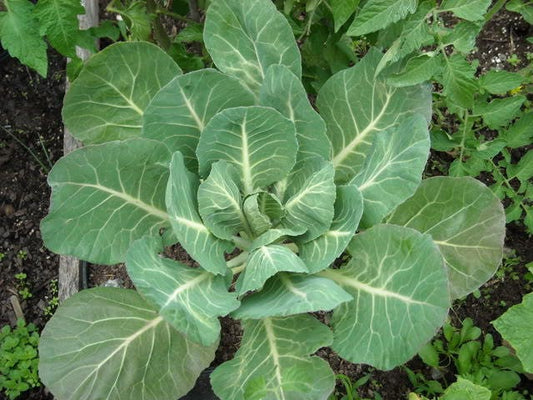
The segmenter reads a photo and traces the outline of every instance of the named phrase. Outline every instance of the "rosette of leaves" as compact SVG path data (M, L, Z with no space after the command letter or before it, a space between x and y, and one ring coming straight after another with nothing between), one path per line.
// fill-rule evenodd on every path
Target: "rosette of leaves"
M382 55L374 49L358 64L333 76L322 88L317 99L318 114L310 104L301 82L300 54L287 21L268 0L213 2L207 12L204 41L217 68L185 73L161 50L145 42L114 44L90 59L66 95L63 115L66 125L86 146L61 159L48 176L53 191L50 212L40 225L44 241L51 250L101 264L124 262L137 290L98 288L82 291L62 304L43 332L40 347L40 377L58 399L176 399L190 390L201 371L211 363L220 337L220 315L241 319L244 335L235 358L218 366L210 378L215 392L221 399L327 399L334 388L334 375L327 362L312 354L327 345L347 360L389 369L410 359L444 322L452 298L470 293L493 275L501 259L505 218L499 201L484 185L470 178L421 178L429 150L430 91L426 86L394 88L374 74ZM179 243L196 262L192 267L171 258L164 248ZM316 318L316 311L333 312L328 324Z

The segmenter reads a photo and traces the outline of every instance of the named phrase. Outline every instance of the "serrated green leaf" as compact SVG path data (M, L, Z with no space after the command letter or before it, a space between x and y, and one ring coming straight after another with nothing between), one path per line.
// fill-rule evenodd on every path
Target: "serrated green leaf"
M533 25L533 6L530 4L521 0L511 0L505 4L507 10L515 12L520 13L526 22Z
M473 105L473 100L474 94L478 89L478 84L474 77L475 72L475 68L471 65L460 54L453 54L452 56L444 57L445 61L443 64L443 72L441 82L443 85L443 94L448 97L453 104L462 108L471 108Z
M236 291L239 295L243 295L248 291L253 291L261 289L267 280L274 275L279 272L285 271L290 272L308 272L307 268L301 259L294 253L286 247L281 245L272 244L259 247L251 252L246 262L246 267L239 277L236 283Z
M429 54L423 54L412 57L408 60L403 70L398 73L390 75L387 79L387 83L396 87L402 87L416 85L430 80L432 76L438 74L442 68L441 64L442 58Z
M517 178L521 183L525 183L533 177L533 150L528 150L525 155L523 155L517 164L512 164L507 167L507 174L509 179Z
M259 319L267 317L291 315L317 311L330 311L342 303L352 300L352 296L332 281L323 277L281 273L268 280L263 289L244 298L240 307L232 313L233 318L244 319Z
M530 127L533 126L533 112L523 114L513 125L511 125L508 129L501 133L501 137L506 142L508 147L515 148L523 146L527 146L533 142L533 129Z
M135 0L124 4L116 1L112 2L112 9L109 5L107 10L119 13L123 19L125 21L129 31L129 40L136 41L148 41L151 39L152 29L152 22L155 18L155 14L149 12L144 1Z
M510 121L516 117L519 112L522 105L526 101L526 96L517 96L513 97L509 97L501 99L495 99L486 104L485 102L476 104L473 110L473 114L482 116L485 123L490 129L496 129L508 125Z
M327 125L328 133L333 149L333 163L336 170L336 179L337 183L347 182L360 172L375 136L385 129L395 129L402 119L413 114L423 114L429 122L431 114L431 92L429 86L420 86L404 88L396 88L386 85L385 78L380 77L374 78L376 68L383 56L375 49L369 52L363 60L350 69L339 72L327 81L320 91L317 100L317 105Z
M458 376L457 381L449 386L445 391L441 399L444 400L490 400L492 395L491 391L487 388L483 386L475 384L469 380Z
M354 297L353 301L341 304L334 312L332 322L334 333L334 342L332 348L342 357L352 362L369 364L380 369L390 369L407 361L417 353L421 346L434 336L435 332L444 323L450 304L446 272L442 258L437 247L428 235L423 235L412 229L391 225L377 225L355 237L347 248L352 257L348 264L339 269L322 271L319 275L332 279Z
M288 198L283 205L287 213L282 221L282 225L287 228L296 229L300 227L307 228L307 231L301 239L305 242L315 239L327 231L332 221L334 215L335 189L334 178L335 172L333 167L330 162L319 161L317 171L309 174L306 168L302 172L304 179L296 177L292 181L301 181L301 185L296 186L296 190L292 196ZM309 161L314 164L316 159Z
M344 250L354 235L362 215L363 209L363 197L355 185L344 185L342 186L337 186L337 193L335 201L335 214L330 228L321 236L311 241L304 243L298 243L299 255L306 265L311 273L317 272L329 267Z
M523 80L523 78L520 74L506 71L490 70L479 78L480 87L492 94L502 95L511 90L516 88L520 86Z
M213 162L220 160L225 160L234 164L237 168L245 195L251 194L281 179L289 173L295 162L297 146L295 129L293 123L271 108L255 106L226 109L214 116L205 127L197 148L200 176L207 176Z
M278 223L285 214L285 211L279 200L273 194L266 192L261 192L248 196L245 200L243 206L243 211L249 224L254 236L260 235Z
M308 314L282 318L268 318L261 320L247 320L243 322L244 333L240 348L233 359L220 365L211 375L211 383L216 394L221 398L234 400L287 399L323 400L327 398L334 388L334 376L327 362L315 356L309 356L321 347L328 346L331 342L331 331Z
M505 232L505 215L500 201L488 188L478 181L469 177L456 178L448 177L434 177L423 181L416 193L408 200L398 207L388 219L389 223L407 226L431 235L439 247L448 268L452 298L459 298L468 294L483 284L494 274L501 262Z
M464 19L468 21L475 21L482 20L486 14L487 10L491 3L491 0L443 0L440 6L440 11L450 11L454 13L457 17Z
M417 7L417 0L370 0L363 4L362 8L356 16L351 26L348 28L347 35L352 36L361 36L382 29L395 22L406 17L410 13L414 13Z
M447 34L442 37L443 45L453 45L455 49L462 53L466 54L471 52L475 46L477 37L482 27L481 23L474 23L467 21L463 21L455 25Z
M108 38L114 41L117 41L120 35L120 31L118 27L114 21L104 20L97 26L89 28L90 34L93 38Z
M358 187L364 199L364 210L361 222L363 227L369 227L378 223L397 206L414 194L421 181L423 172L429 155L430 145L430 139L426 120L420 115L415 115L405 119L394 130L386 130L377 135L361 172L352 179L351 183Z
M334 29L336 33L344 23L353 15L359 4L360 0L331 0L331 9L334 21Z
M224 316L239 307L240 303L236 298L236 294L228 292L224 277L214 275L200 268L192 268L173 260L161 257L159 253L163 252L163 243L159 237L145 237L134 242L127 253L126 262L128 273L140 294L154 305L165 321L184 334L189 339L208 347L218 342L220 335L220 323L217 317Z
M41 231L46 247L57 253L71 255L98 264L113 264L124 261L127 249L133 241L147 234L157 235L160 229L169 227L169 220L164 201L165 189L168 176L168 163L171 156L165 146L152 140L138 138L122 142L113 142L81 148L69 154L56 163L49 175L48 182L52 189L51 207L48 215L41 223Z
M193 387L198 376L213 360L217 344L207 347L196 344L175 330L144 301L135 291L115 288L94 288L79 292L65 301L46 325L39 342L39 374L42 381L56 397L66 400L95 399L158 400L162 398L178 398L184 395Z
M278 12L274 4L268 0L251 0L244 2L237 0L218 0L210 5L206 14L204 37L206 47L216 66L223 72L236 77L247 85L254 93L258 92L269 66L279 64L284 65L288 68L300 79L301 73L301 60L299 51L290 26L285 17Z
M183 154L188 168L194 171L197 167L196 150L201 133L211 118L219 112L227 108L246 106L254 104L254 95L237 80L212 69L204 69L176 77L157 93L143 114L142 129L143 136L155 139L163 142L173 151L179 150Z
M241 209L241 197L239 185L240 184L238 172L234 165L223 160L213 163L209 177L200 184L198 191L198 211L206 227L216 236L221 239L230 240L241 231L248 230L248 224L246 218Z
M41 76L46 77L47 73L47 45L41 37L39 30L39 23L33 14L34 4L27 0L3 0L6 11L0 12L0 36L2 47L7 50L12 57L16 57L22 63L36 70Z
M170 173L166 193L166 204L172 228L180 243L187 252L206 270L212 273L225 275L228 270L224 257L224 253L233 250L233 245L229 242L221 240L214 236L203 223L198 212L197 195L199 179L196 175L188 171L185 166L183 155L178 151L173 154L170 166Z
M261 105L275 108L279 112L294 123L299 147L298 152L297 161L303 160L311 157L318 156L324 159L330 159L331 147L329 140L326 134L326 127L325 123L320 116L312 107L309 102L306 92L299 78L286 67L282 65L274 65L268 68L268 69L259 93L259 100Z
M163 50L152 44L144 42L124 42L111 45L89 59L85 66L66 94L62 113L65 124L73 136L87 144L100 143L115 140L122 140L132 137L140 136L144 111L159 89L181 72L180 68Z
M76 52L75 47L80 36L79 29L79 23L77 15L85 14L85 9L79 2L68 0L39 0L36 5L33 11L40 23L40 31L42 35L46 35L48 40L52 46L63 55L67 57L76 57Z

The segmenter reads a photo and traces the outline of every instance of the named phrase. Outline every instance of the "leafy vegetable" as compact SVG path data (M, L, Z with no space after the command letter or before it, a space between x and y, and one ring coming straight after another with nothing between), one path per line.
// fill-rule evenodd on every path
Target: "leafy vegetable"
M94 397L129 398L140 389L145 399L175 398L189 390L200 370L210 363L220 332L218 317L228 315L243 320L243 343L235 358L219 366L212 375L213 388L221 399L276 398L325 399L334 388L333 374L326 362L310 355L328 344L349 360L388 369L411 358L444 322L451 296L469 292L491 276L501 257L504 217L499 200L481 184L466 178L421 181L429 149L430 87L425 85L395 87L378 70L384 56L375 49L353 67L335 74L318 93L316 113L301 82L300 56L288 23L269 0L254 0L252 5L235 0L214 1L208 10L203 40L220 71L209 69L184 74L162 50L145 42L116 44L89 60L65 99L64 116L74 135L84 140L88 146L61 159L48 178L53 188L51 212L41 225L45 244L56 251L103 263L124 262L139 292L98 288L76 295L57 310L41 341L41 378L58 398L83 395L94 382ZM177 242L196 261L188 266L170 257ZM333 310L331 327L305 313ZM70 350L82 342L80 357L68 357ZM457 268L457 276L448 277L447 268Z

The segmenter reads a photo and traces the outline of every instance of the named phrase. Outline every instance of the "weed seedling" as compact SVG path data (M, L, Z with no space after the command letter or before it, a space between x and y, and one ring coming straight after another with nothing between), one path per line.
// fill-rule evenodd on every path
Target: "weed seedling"
M27 274L23 273L19 273L14 276L16 280L16 285L18 293L23 300L25 300L31 298L32 296L27 279Z

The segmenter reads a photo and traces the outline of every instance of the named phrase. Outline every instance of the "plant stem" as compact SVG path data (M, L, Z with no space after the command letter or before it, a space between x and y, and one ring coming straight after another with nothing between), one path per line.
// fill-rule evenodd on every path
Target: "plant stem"
M173 18L184 22L191 23L197 23L193 19L183 16L174 12L169 11L165 9L158 8L155 12L158 14L169 16Z
M49 166L51 169L53 165L50 159L49 154L45 146L41 135L39 135L39 141L41 145L41 147L46 158Z
M244 251L232 259L226 262L227 267L229 268L233 268L238 267L245 263L248 257L249 253L246 251Z
M46 174L47 173L49 172L49 168L45 166L45 165L36 154L15 135L4 127L2 125L2 129L29 152L32 156L38 163Z
M244 263L239 266L232 268L232 274L235 275L241 272L245 269L246 265L246 263Z
M197 22L200 22L200 15L199 11L198 4L197 0L189 0L189 6L191 19Z

